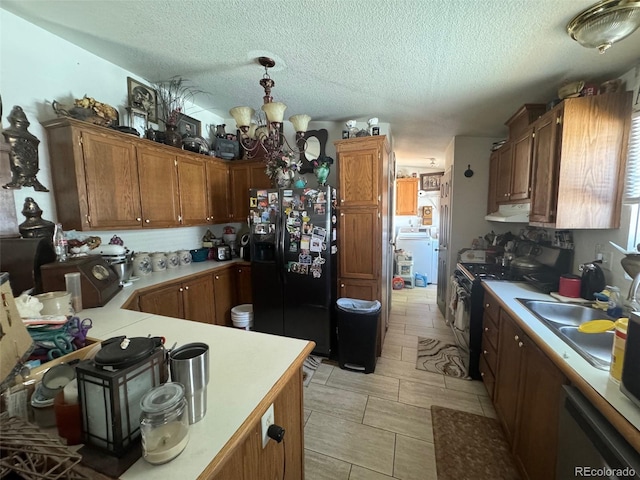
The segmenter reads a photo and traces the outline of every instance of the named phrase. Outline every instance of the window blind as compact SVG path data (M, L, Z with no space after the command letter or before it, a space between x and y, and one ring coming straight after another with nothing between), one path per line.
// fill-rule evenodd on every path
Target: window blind
M624 193L625 203L640 203L640 111L633 114L629 142L626 172L625 189Z

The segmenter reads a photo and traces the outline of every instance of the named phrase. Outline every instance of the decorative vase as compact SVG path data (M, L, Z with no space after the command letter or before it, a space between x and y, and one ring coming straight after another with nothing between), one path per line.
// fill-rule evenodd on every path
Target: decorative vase
M328 176L330 172L330 168L328 164L323 163L318 166L314 168L314 174L318 182L319 186L325 186Z
M167 145L173 146L177 148L182 148L182 138L180 134L177 130L177 125L173 124L166 124L165 138L164 143Z
M278 169L274 178L275 186L282 188L287 188L291 187L292 180L294 174L292 170L283 171L282 169Z
M304 188L307 184L307 182L305 178L301 176L297 176L297 177L293 183L293 186L296 188Z

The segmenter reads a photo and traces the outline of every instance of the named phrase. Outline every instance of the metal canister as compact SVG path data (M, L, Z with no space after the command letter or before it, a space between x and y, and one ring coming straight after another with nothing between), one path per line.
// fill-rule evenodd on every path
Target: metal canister
M619 384L621 380L627 334L629 318L619 318L615 323L614 340L612 350L612 356L610 370L610 376L613 381Z

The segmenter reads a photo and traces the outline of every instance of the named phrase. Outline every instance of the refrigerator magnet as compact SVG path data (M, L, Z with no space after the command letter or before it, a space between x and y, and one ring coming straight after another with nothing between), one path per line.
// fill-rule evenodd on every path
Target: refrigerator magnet
M257 197L250 197L250 208L253 208L257 207Z
M323 215L326 213L325 204L314 204L314 213L318 215Z
M286 190L283 190L283 196L286 197L292 197L293 195L293 190L288 189L284 189Z
M315 237L312 237L310 241L310 248L309 248L311 252L320 252L322 249L322 242L319 238Z
M317 227L313 227L312 234L313 237L317 237L321 240L324 241L326 237L326 230L325 228L316 226Z
M293 241L291 241L289 247L289 251L294 253L298 251L298 246L297 242Z
M254 225L254 230L255 234L258 234L263 235L267 233L267 225L265 224L260 223Z
M258 199L266 199L267 197L267 190L257 190L256 194Z
M299 256L299 263L303 265L311 265L312 263L312 256L308 253L301 253Z
M310 239L311 237L307 235L302 235L300 243L300 246L301 250L309 250L310 243Z
M276 192L270 192L268 195L268 203L272 205L274 205L278 203L278 193Z
M303 275L307 275L308 273L308 271L309 265L305 264L300 264L299 267L299 273Z
M325 258L319 255L320 256L316 256L313 260L313 264L316 265L321 265L325 263Z
M311 265L310 270L310 271L314 278L320 278L322 275L322 267L319 265Z
M315 200L316 203L326 203L326 196L324 191L320 191L317 196Z
M296 262L288 262L288 271L294 273L299 273L299 264Z

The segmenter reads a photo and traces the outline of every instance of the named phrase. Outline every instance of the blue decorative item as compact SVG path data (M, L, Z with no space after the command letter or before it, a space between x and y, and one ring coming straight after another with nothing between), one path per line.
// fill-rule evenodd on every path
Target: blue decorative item
M298 176L294 183L294 187L297 188L304 188L307 184L306 178Z

